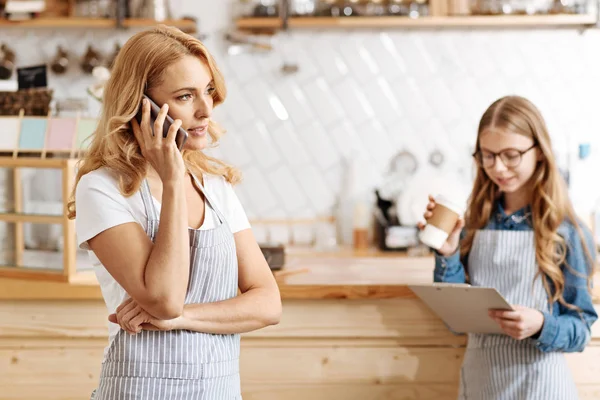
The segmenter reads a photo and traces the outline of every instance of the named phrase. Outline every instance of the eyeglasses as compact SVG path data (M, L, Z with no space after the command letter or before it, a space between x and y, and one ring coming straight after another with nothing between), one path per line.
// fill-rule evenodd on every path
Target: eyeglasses
M507 149L498 153L482 150L477 151L473 155L478 165L484 168L492 168L495 164L497 156L499 157L504 165L508 168L515 168L519 166L522 160L522 156L537 146L536 143L529 148L523 151L516 149Z

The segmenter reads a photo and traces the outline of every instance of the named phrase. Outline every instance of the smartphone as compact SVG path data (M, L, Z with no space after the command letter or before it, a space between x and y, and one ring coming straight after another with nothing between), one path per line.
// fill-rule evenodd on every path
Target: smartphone
M144 94L143 97L149 101L150 105L150 126L152 130L152 134L155 135L154 128L154 123L158 115L160 108L154 101ZM181 151L188 137L187 131L180 126L176 134L175 141L178 149ZM171 125L172 125L174 121L167 113L165 120L163 124L163 138L167 137L168 132ZM143 99L135 118L141 126L142 115L143 111Z

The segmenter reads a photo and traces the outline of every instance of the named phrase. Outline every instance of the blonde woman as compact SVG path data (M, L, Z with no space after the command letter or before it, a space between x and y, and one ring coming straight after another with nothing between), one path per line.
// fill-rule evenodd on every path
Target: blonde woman
M515 311L490 310L490 315L502 328L504 335L469 334L467 349L461 371L459 399L480 400L577 400L578 393L562 353L582 351L590 339L590 328L597 318L590 292L594 258L594 244L591 234L577 219L553 156L550 138L541 114L533 104L524 98L513 96L499 99L489 107L480 121L474 157L479 166L465 219L458 222L454 231L436 256L434 281L463 283L468 280L472 285L494 287L513 304ZM430 218L435 202L431 198L424 218Z
M175 29L162 26L135 35L124 45L117 58L105 90L102 114L90 147L78 170L75 198L69 205L70 217L75 218L79 246L90 251L104 298L111 316L110 343L106 349L98 388L92 397L98 400L161 399L241 399L239 371L240 334L277 323L282 312L278 287L254 238L244 211L230 186L239 180L237 170L202 153L209 143L218 141L221 132L211 118L213 108L224 101L225 93L223 78L211 56L200 41ZM150 123L150 105L144 100L141 124L134 119L145 94L162 107L152 127L160 133L167 114L175 120L167 136L153 135ZM183 127L189 135L182 152L177 149L174 138L178 127Z

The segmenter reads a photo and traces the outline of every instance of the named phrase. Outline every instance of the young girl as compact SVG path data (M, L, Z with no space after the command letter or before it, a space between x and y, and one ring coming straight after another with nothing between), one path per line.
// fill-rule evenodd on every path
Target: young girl
M70 217L75 217L79 247L90 251L104 298L110 313L109 345L106 350L95 400L175 399L222 400L241 399L239 368L240 334L277 323L281 312L281 301L277 285L253 234L243 209L232 188L239 177L235 169L204 154L202 150L217 140L222 132L211 118L213 109L225 100L224 80L213 58L201 42L175 28L160 26L131 37L119 52L105 89L102 114L91 144L78 171L75 198L69 205ZM144 94L162 107L152 124L149 102L144 99L140 124L135 118ZM180 126L188 132L188 138L180 153L174 140ZM175 120L165 137L161 134L167 114Z
M597 318L590 293L594 256L594 245L591 234L577 220L552 154L551 141L541 114L534 105L524 98L512 96L499 99L489 107L480 121L474 157L479 168L464 221L460 220L445 244L436 255L434 278L436 282L469 283L473 285L495 287L514 307L515 311L490 310L489 314L500 326L506 335L470 334L461 372L459 400L576 400L579 396L562 352L582 351L590 339L590 327ZM424 218L429 219L436 202L431 197Z

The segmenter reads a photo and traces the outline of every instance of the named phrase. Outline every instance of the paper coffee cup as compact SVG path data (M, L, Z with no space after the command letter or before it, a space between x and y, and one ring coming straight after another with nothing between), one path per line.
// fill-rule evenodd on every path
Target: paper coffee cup
M432 212L433 214L429 219L424 229L420 232L419 237L422 243L436 250L440 249L446 241L450 233L452 232L463 212L463 208L456 203L441 195L435 197L436 206Z

